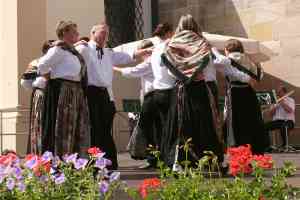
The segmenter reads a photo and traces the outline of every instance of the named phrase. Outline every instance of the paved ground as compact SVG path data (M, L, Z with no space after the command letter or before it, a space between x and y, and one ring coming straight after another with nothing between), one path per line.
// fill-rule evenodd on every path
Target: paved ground
M127 182L129 186L137 186L143 179L157 176L158 172L154 170L144 170L138 169L138 165L139 167L145 163L144 161L140 161L132 160L129 155L128 153L121 153L118 155L119 165L119 170L117 170L121 172L121 179L126 181ZM281 168L283 165L284 161L292 161L295 165L297 168L297 170L294 176L288 178L288 183L289 183L295 186L300 187L300 151L292 153L281 153L271 154L273 158L275 165L276 168Z

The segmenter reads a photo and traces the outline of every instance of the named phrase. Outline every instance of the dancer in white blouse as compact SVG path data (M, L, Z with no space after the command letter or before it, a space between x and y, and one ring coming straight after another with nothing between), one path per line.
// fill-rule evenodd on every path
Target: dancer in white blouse
M257 154L262 154L269 145L269 140L264 131L264 127L260 107L254 89L252 85L257 81L261 80L263 74L261 68L255 65L244 53L244 49L242 43L236 39L227 40L225 51L226 56L221 55L217 50L213 48L212 51L216 57L215 62L216 66L220 64L224 66L223 70L227 81L227 90L225 102L226 112L226 126L227 146L237 146L246 144L250 144L254 153Z
M32 60L31 62L26 70L23 74L21 80L21 84L25 89L32 90L31 98L30 103L30 112L29 131L28 138L27 153L31 154L42 155L42 125L41 127L42 119L42 113L44 98L44 90L46 86L47 81L46 77L40 76L37 72L37 68L38 62L40 58ZM47 53L48 49L52 47L53 40L49 40L43 43L42 50L42 54L44 55Z
M70 21L60 21L57 26L56 31L59 41L39 60L38 69L40 74L50 74L50 78L45 89L45 96L42 120L42 147L43 151L49 150L60 156L69 153L77 152L81 154L85 154L86 150L90 145L90 125L88 113L88 109L86 97L84 92L86 76L86 67L83 59L73 46L78 40L78 36L77 25Z

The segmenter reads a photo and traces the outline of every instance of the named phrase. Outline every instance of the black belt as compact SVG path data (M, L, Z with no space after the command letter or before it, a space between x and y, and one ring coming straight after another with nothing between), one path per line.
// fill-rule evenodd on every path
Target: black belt
M242 82L238 81L231 81L230 83L232 87L239 87L244 88L245 87L249 87L249 84L247 83Z
M107 90L107 88L106 87L102 87L91 85L89 85L88 88L91 88L103 90Z
M106 87L102 87L91 85L89 85L87 89L91 91L96 91L102 93L107 93L109 96L108 91Z
M80 82L81 84L81 81L77 81L71 80L60 78L53 78L55 79L50 79L50 81L66 82L79 84Z

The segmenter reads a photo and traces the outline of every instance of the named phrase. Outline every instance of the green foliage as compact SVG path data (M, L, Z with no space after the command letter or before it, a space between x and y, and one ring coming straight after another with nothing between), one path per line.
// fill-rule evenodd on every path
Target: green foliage
M181 163L184 168L181 172L171 172L173 171L160 163L159 165L164 167L160 168L161 176L161 183L160 187L154 189L150 187L145 198L144 199L151 200L235 200L295 200L300 198L300 190L287 184L286 179L287 176L291 176L295 171L295 166L290 163L286 163L282 169L276 169L267 171L258 166L256 162L251 163L253 170L252 175L246 176L243 174L239 174L239 176L231 177L224 179L221 174L219 164L215 155L211 152L205 152L206 155L199 160L197 169L189 167L188 157L183 163ZM141 186L137 189L128 189L130 195L134 200L142 199L141 194ZM183 146L186 153L188 151L189 141ZM155 150L156 157L159 153Z

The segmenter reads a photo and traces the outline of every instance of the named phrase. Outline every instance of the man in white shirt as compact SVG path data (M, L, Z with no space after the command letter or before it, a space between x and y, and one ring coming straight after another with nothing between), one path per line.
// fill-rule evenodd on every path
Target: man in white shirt
M83 56L87 66L88 80L87 96L88 100L91 125L91 145L96 146L106 153L107 158L111 159L112 163L111 169L117 169L118 165L117 160L117 151L111 132L112 125L115 112L115 107L113 101L112 91L113 69L113 65L127 64L133 62L132 56L125 53L115 52L108 48L105 48L108 37L108 26L104 23L93 26L90 33L90 41L86 44L78 45L76 48L81 54ZM135 52L133 57L144 53L148 53L146 52Z
M266 131L274 130L279 129L281 134L281 137L283 142L282 146L285 147L287 144L286 131L294 128L295 120L295 102L293 98L289 97L284 97L280 102L271 107L270 111L270 115L271 115L273 120L272 121L265 124L265 127ZM284 86L280 86L277 91L279 98L282 97L287 94L287 90Z

